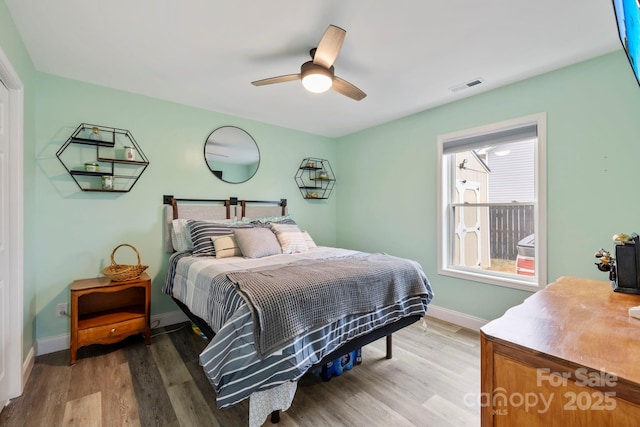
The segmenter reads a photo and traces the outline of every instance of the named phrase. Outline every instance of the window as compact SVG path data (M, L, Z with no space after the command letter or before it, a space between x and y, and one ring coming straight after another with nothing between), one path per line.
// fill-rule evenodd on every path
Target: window
M439 171L438 264L440 274L522 289L533 290L546 286L546 252L545 157L546 114L540 114L438 136Z

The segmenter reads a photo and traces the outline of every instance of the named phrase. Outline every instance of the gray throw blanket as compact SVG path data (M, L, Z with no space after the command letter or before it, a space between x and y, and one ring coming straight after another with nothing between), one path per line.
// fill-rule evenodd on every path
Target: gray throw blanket
M417 262L384 254L363 254L323 260L306 260L283 266L227 273L227 277L233 282L247 303L254 318L254 335L257 354L262 358L294 339L298 335L315 327L330 324L348 314L370 313L385 306L400 302L411 296L428 296L427 279Z

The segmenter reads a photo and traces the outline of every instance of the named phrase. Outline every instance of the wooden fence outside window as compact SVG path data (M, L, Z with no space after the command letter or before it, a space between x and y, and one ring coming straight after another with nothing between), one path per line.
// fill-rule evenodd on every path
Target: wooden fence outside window
M519 205L517 206L491 206L489 209L489 220L491 252L491 258L515 260L517 255L517 245L520 240L534 233L534 205Z

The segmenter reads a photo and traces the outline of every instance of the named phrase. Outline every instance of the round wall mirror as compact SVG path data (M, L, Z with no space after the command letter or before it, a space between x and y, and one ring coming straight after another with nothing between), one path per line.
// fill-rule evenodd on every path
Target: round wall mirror
M254 139L244 130L234 126L224 126L214 130L208 137L204 146L204 156L207 165L211 172L223 181L229 183L242 183L249 180L256 172L259 166L260 156L258 147Z

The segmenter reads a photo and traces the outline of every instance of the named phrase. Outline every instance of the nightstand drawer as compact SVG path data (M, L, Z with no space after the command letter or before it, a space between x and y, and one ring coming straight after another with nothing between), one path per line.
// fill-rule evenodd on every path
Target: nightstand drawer
M79 345L83 345L85 343L97 343L101 341L107 342L114 338L120 338L124 335L129 335L138 332L144 332L146 327L146 320L142 315L142 317L108 325L99 326L78 330L78 341Z

